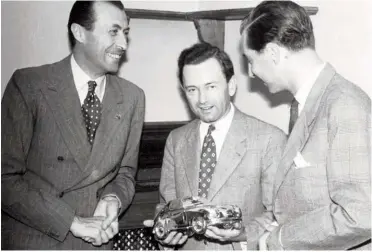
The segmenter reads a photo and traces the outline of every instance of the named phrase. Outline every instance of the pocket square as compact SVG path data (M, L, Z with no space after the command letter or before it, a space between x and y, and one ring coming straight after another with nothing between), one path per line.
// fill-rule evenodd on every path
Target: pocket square
M303 157L300 152L297 152L297 154L293 161L294 161L296 167L295 167L296 169L310 166L311 164L306 161Z

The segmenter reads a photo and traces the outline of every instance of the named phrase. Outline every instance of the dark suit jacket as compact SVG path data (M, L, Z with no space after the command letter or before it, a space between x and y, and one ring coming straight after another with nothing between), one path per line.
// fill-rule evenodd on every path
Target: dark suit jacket
M144 92L134 84L108 73L101 120L92 149L87 139L87 135L81 112L81 106L73 79L69 56L61 61L53 64L18 70L13 74L5 91L2 102L2 164L1 168L2 220L2 248L7 249L94 249L94 247L80 239L74 237L69 230L75 215L86 217L93 215L96 205L101 196L114 193L120 198L122 205L121 212L127 208L133 198L135 187L134 177L136 172L140 137L144 118Z
M252 250L258 248L258 239L265 229L273 220L271 205L273 185L277 168L286 140L286 135L279 129L271 125L244 114L235 108L235 113L221 150L209 189L208 200L213 204L233 204L238 206L242 209L244 223L247 230L247 247ZM192 195L196 197L198 186L198 173L200 166L200 152L201 154L199 131L200 120L195 120L171 132L166 143L161 174L160 189L162 200L167 202L173 199ZM182 248L188 250L224 250L241 249L240 243L222 243L210 241L206 242L190 238Z
M371 121L371 100L362 90L339 75L331 65L327 64L316 81L307 99L303 110L292 131L279 166L274 189L274 214L281 229L280 239L285 249L292 250L302 249L309 250L319 249L326 250L334 249L341 250L353 248L371 249L370 245L371 231L371 137L370 133ZM269 249L280 250L279 237L279 228L271 234L268 240Z

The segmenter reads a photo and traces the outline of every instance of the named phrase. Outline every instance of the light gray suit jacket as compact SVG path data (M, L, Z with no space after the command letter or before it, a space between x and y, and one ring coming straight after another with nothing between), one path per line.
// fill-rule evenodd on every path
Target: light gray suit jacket
M284 249L292 250L303 249L309 250L318 249L326 250L331 249L344 249L355 248L370 249L371 227L371 137L370 132L371 122L370 118L371 110L371 100L362 90L339 75L331 65L327 64L320 74L309 95L303 110L291 133L280 164L276 179L274 193L274 214L280 226L268 239L269 249L280 249L279 238L279 229L281 234L280 238ZM296 156L299 152L306 165L301 165Z
M81 111L81 106L76 88L74 84L69 56L61 61L53 64L18 70L13 74L2 99L2 155L1 162L2 226L2 249L94 249L97 248L73 236L69 231L74 215L85 217L92 216L99 198L107 194L115 194L120 198L122 205L121 211L125 210L132 200L134 193L134 178L136 171L140 137L144 118L144 94L141 89L127 81L113 75L107 75L107 81L103 104L102 116L92 149L87 139L87 134Z
M264 232L264 226L270 224L273 219L270 207L272 198L273 181L279 160L286 141L286 136L280 129L252 117L245 115L236 108L234 117L221 150L210 187L208 199L212 204L236 204L242 209L243 217L247 232L248 249L257 249L258 237ZM161 174L160 189L161 199L167 202L173 199L197 194L198 182L198 174L201 153L199 131L200 120L194 120L188 124L172 131L168 137L166 144ZM188 250L223 250L242 249L239 243L227 243L223 244L215 241L198 241L191 237L182 248Z

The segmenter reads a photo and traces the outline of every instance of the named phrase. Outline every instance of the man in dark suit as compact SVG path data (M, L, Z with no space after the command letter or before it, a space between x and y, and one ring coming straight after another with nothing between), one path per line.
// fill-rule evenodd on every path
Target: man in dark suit
M178 245L187 250L210 250L257 249L259 236L273 220L272 211L267 207L271 205L273 184L276 171L286 140L285 134L278 128L243 113L231 103L231 99L235 94L237 88L233 65L228 55L223 51L216 47L206 43L199 43L183 51L178 59L179 71L179 79L190 107L197 118L186 125L172 131L168 137L165 148L161 174L160 191L162 201L167 202L174 199L189 196L198 196L213 205L233 204L241 208L244 225L244 229L233 229L234 239L227 242L217 235L215 226L208 228L204 236L189 238L181 233L171 232L161 243L166 247ZM147 221L146 224L154 224Z
M108 242L118 231L118 217L130 204L134 194L134 177L136 172L140 137L144 118L144 92L133 84L116 76L121 58L127 48L127 37L129 30L128 18L120 1L77 1L73 6L69 18L68 29L73 49L72 54L57 63L24 69L16 70L8 84L2 100L2 164L1 168L2 194L2 249L94 249Z
M264 1L252 10L249 16L242 24L243 35L242 40L244 53L247 57L254 75L262 79L272 93L287 89L295 96L291 106L291 116L288 141L276 175L273 198L273 210L276 220L276 224L268 227L268 231L261 239L261 248L273 250L321 249L321 250L358 248L370 250L371 226L371 141L370 128L371 102L369 96L358 87L338 74L330 64L323 61L316 53L312 23L304 8L291 1Z

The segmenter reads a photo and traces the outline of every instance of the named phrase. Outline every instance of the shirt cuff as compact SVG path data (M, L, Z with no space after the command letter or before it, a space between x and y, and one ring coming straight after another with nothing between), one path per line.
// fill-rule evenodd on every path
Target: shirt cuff
M122 205L120 200L118 196L114 194L106 194L108 195L104 195L101 199L103 199L107 197L114 197L118 200L119 204L119 208L120 210Z

